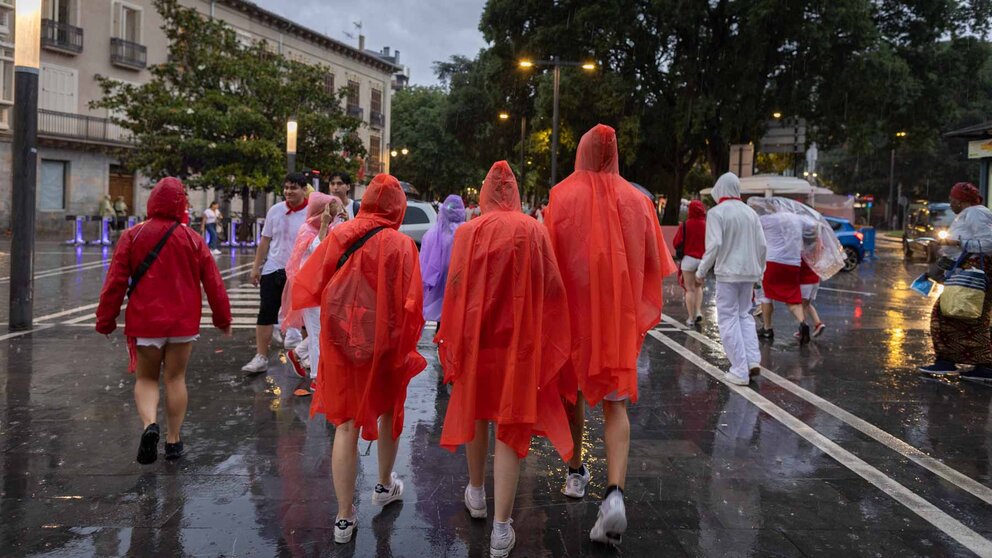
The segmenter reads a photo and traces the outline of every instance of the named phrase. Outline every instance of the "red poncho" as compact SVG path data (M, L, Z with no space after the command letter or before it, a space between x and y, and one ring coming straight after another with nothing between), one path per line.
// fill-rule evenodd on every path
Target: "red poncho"
M447 383L454 383L441 437L441 446L451 450L474 439L476 419L496 422L498 439L515 450L520 457L527 456L532 434L546 435L565 460L571 458L573 446L558 383L569 354L568 311L564 288L547 233L538 222L523 213L514 175L505 161L499 161L491 169L480 192L482 215L456 229L437 342ZM568 396L574 402L574 389Z
M578 148L575 172L551 190L549 207L544 214L568 296L572 337L571 361L585 399L593 406L614 390L619 397L629 396L632 402L637 401L637 378L636 363L645 333L659 322L662 308L662 280L677 269L668 251L651 201L619 175L616 137L613 128L599 124L581 138Z
M293 308L321 307L320 357L317 385L310 414L322 413L336 426L353 419L366 440L378 439L377 418L384 414L393 412L392 437L397 438L402 430L407 385L412 378L426 367L426 360L416 351L424 322L422 315L422 285L416 246L412 239L398 232L406 207L406 198L397 180L384 173L374 178L363 198L359 215L331 231L297 274L293 294ZM337 269L339 260L348 248L372 229L380 226L385 227L351 255L341 268Z

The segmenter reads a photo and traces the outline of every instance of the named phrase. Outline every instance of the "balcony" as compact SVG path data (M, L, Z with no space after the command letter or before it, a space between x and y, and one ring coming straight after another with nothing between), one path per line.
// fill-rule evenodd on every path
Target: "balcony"
M62 53L74 55L82 52L83 48L83 29L66 23L48 19L42 19L41 45L48 49Z
M147 65L147 48L143 45L118 38L111 38L111 60L112 64L129 69L138 70L144 69Z
M347 107L347 115L351 117L355 118L359 120L363 120L364 114L364 110L361 106L349 104Z
M121 147L130 145L129 132L125 129L106 118L97 117L39 109L38 114L38 137L44 139L68 141L75 143L87 143Z
M370 111L370 124L375 127L380 128L384 128L385 124L385 118L383 112L374 111Z

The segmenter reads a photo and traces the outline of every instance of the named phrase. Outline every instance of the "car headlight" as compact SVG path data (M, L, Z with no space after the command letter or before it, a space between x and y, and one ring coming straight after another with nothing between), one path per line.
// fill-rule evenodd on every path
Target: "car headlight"
M937 234L938 239L943 240L948 238L949 234L947 230L939 230Z

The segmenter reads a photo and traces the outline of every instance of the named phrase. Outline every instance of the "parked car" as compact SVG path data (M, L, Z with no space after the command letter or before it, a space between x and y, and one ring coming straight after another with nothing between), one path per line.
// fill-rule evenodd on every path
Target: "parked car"
M823 216L831 226L836 236L844 249L846 260L843 270L849 272L854 270L864 260L864 249L863 245L864 235L860 232L847 220L828 216Z
M909 259L918 254L924 256L928 262L935 262L938 256L938 246L936 240L946 235L949 228L955 217L949 203L933 203L911 212L907 218L903 234L903 247L905 259Z
M434 224L437 220L437 213L430 202L408 199L407 206L403 222L399 228L399 232L413 238L419 250L423 236ZM357 206L360 207L360 199Z

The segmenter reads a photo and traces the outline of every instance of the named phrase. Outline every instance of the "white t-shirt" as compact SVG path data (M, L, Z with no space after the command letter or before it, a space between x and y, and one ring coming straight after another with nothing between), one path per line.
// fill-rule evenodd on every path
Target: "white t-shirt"
M297 233L306 220L306 210L302 209L291 213L287 216L288 206L284 201L272 206L267 213L262 232L262 237L269 237L271 240L267 258L260 274L266 275L285 268L294 246Z
M955 217L948 231L948 237L959 241L964 246L946 246L941 249L941 255L955 259L959 257L963 248L972 253L981 253L988 254L992 253L992 212L986 206L976 205L964 209Z
M354 219L355 215L354 211L355 201L350 199L349 199L343 204L346 212L349 218L349 220Z
M797 266L801 264L803 244L803 222L801 217L792 213L781 212L761 216L760 219L766 240L767 250L766 261L786 265Z
M208 208L203 212L204 224L215 224L217 221L219 215L219 211Z

